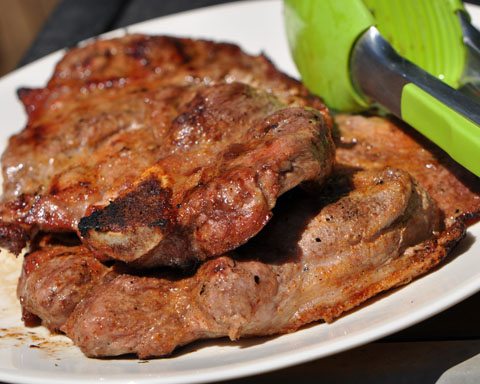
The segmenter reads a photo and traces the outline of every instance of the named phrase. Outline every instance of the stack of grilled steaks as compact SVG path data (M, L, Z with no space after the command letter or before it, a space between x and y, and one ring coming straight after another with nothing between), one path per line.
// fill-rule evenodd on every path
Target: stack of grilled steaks
M465 235L465 216L472 216L480 207L478 179L453 164L434 147L389 120L356 116L338 116L335 123L321 100L308 92L302 84L279 72L264 56L247 56L236 45L162 36L128 35L121 38L95 41L69 51L58 64L46 88L18 90L29 120L25 129L11 138L2 158L4 184L1 204L0 245L17 254L26 249L18 291L26 325L41 323L53 331L64 332L90 357L136 354L140 358L169 355L177 347L198 339L225 337L235 338L291 332L308 323L322 320L328 322L379 292L408 282L439 263Z

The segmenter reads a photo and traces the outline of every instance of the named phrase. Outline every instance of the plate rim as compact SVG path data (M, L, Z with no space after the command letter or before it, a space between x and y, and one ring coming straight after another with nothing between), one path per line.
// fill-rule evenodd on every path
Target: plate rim
M210 368L202 371L165 377L166 382L175 383L182 383L193 382L200 383L238 378L272 371L282 368L287 368L302 363L308 362L360 346L413 325L446 309L474 294L480 290L480 280L470 279L461 284L462 289L458 289L442 297L438 306L438 302L419 308L406 316L409 320L405 322L405 316L393 322L396 326L392 326L392 321L382 325L379 333L378 329L372 329L368 332L361 332L352 344L351 337L338 338L343 342L325 351L315 353L316 349L323 348L316 346L307 346L293 354L285 352L274 357L268 356L249 363L228 364L228 369L223 369L223 374L219 375L218 368ZM0 368L0 380L16 383L34 384L55 383L82 383L88 380L106 383L113 383L132 382L146 384L164 382L160 377L146 377L135 374L136 380L129 377L122 379L116 376L112 377L99 377L95 374L96 378L83 376L79 378L74 377L62 372L59 377L43 377L36 372L24 374L19 370L11 371ZM138 23L100 35L100 37L109 37L121 34L126 30L133 30L173 18L180 18L187 15L221 11L225 9L251 7L267 4L280 4L280 0L264 0L260 2L253 0L237 2L215 5L156 18ZM8 82L13 82L24 73L32 70L41 65L51 66L51 62L58 60L66 49L61 49L32 62L0 78L0 89ZM480 6L468 5L468 8L473 7L480 15ZM474 228L480 229L479 222ZM428 274L421 278L429 278Z

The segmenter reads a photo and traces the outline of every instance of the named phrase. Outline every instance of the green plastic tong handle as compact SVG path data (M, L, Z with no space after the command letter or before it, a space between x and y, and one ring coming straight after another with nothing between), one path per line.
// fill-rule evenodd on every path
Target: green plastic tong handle
M480 176L480 127L476 124L439 101L413 83L409 83L403 87L401 99L401 118L446 151L453 159L478 176Z
M362 53L354 55L368 29L376 24L369 8L360 0L285 0L285 18L288 38L294 59L305 83L314 92L324 97L330 107L339 110L356 111L367 108L373 101L377 101L438 145L457 161L476 175L480 177L480 106L460 97L460 108L454 103L458 93L421 69L394 53L396 63L381 63L377 72L375 59L371 59L368 51L363 53L364 63L356 73L352 65L356 56L362 57ZM446 0L440 3L456 17L454 12L463 9L459 0ZM450 72L459 75L458 66L464 62L458 59ZM403 76L402 64L407 64L412 76ZM433 97L437 88L445 97ZM431 3L426 0L415 0L419 3ZM371 7L375 0L367 0ZM392 76L388 74L389 70L396 73ZM450 79L449 83L454 84L456 80ZM384 33L391 34L388 29ZM380 72L384 74L382 79Z

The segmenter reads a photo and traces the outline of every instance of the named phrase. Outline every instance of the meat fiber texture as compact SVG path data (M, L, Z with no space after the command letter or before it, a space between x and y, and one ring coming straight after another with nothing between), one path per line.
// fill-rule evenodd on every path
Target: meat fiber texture
M169 37L130 35L121 38L94 42L68 52L56 67L52 77L44 89L20 89L19 94L28 115L28 123L24 130L11 138L2 159L4 182L4 191L0 213L0 243L17 254L37 232L77 232L83 242L101 259L121 260L139 268L146 268L164 265L184 267L236 248L260 231L271 217L271 211L280 195L304 181L323 182L332 171L334 156L334 147L331 136L331 120L325 106L298 82L280 73L264 56L247 56L235 45Z

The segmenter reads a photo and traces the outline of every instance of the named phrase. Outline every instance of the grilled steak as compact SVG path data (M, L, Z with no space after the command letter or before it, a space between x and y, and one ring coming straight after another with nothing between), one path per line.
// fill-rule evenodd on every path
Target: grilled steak
M77 231L87 245L101 258L119 259L141 267L164 265L183 265L234 249L257 233L268 221L278 196L305 180L323 181L331 171L333 160L333 145L330 135L331 122L325 106L299 83L278 72L264 56L247 56L235 45L168 37L130 35L122 38L95 42L68 52L58 65L48 85L41 89L23 89L18 92L29 116L25 130L11 138L3 158L4 193L0 213L0 244L18 253L36 231Z
M198 339L228 336L232 339L247 336L268 335L293 331L305 324L322 319L329 321L381 291L407 282L436 265L463 236L464 228L460 221L442 230L441 216L435 204L407 173L393 169L379 171L361 172L353 175L345 173L334 179L323 193L314 197L299 190L293 191L283 197L276 208L276 215L261 233L244 246L229 254L207 261L191 276L182 278L124 273L102 280L84 289L76 284L72 294L63 296L67 303L60 322L53 323L45 312L45 293L32 291L31 286L47 292L70 284L70 273L56 274L49 287L42 275L51 276L51 267L38 268L37 274L28 273L28 267L24 268L19 293L26 310L41 316L51 328L61 329L89 356L109 356L134 353L142 358L170 354L176 347ZM71 249L82 259L94 258L84 246ZM32 257L39 259L43 249L26 257L25 266ZM78 268L66 262L64 268ZM108 272L105 266L102 277ZM86 279L87 286L93 279ZM78 294L85 293L83 300Z

